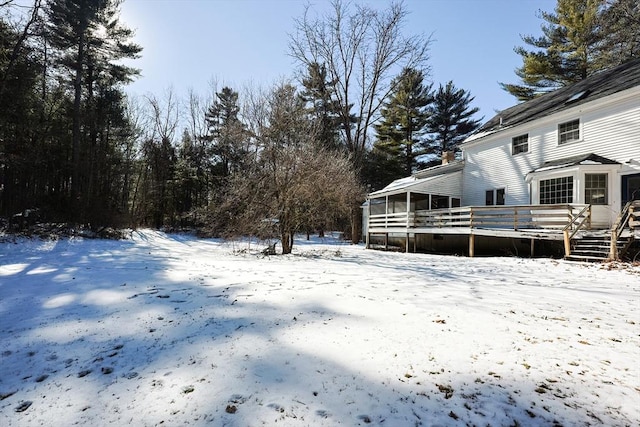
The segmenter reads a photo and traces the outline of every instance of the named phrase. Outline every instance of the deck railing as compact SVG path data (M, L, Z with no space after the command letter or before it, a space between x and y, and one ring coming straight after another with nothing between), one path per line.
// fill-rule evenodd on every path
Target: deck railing
M611 260L615 260L619 259L618 243L618 239L621 235L624 229L628 227L633 228L638 226L638 218L640 218L640 201L636 200L632 200L626 204L618 216L611 230L611 235L609 257Z
M557 205L470 206L455 208L370 215L368 223L370 232L407 232L417 228L450 228L454 227L521 230L528 229L553 229L562 230L566 228L572 230L577 227L590 228L590 222L591 214L589 205L567 204L555 204Z

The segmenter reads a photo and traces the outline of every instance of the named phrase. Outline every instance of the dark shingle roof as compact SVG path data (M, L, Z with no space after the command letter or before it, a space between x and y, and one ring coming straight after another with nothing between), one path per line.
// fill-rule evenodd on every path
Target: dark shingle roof
M599 164L603 165L608 164L621 164L618 162L593 153L590 153L545 162L537 169L532 172L557 168L574 166L582 164Z
M640 85L640 59L635 59L627 62L617 67L597 73L577 83L559 89L531 100L503 110L482 126L476 133L492 133L503 127L509 127L544 117L574 106L582 104Z

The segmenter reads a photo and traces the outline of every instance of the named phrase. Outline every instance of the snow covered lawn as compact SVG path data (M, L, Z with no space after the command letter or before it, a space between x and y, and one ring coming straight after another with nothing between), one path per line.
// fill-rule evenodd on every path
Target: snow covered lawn
M547 259L473 258L380 252L334 241L296 242L293 255L264 257L256 243L250 246L142 230L126 241L68 240L49 242L35 240L0 244L0 426L136 425L293 426L377 425L390 426L493 426L586 425L628 426L640 424L640 267L589 265Z

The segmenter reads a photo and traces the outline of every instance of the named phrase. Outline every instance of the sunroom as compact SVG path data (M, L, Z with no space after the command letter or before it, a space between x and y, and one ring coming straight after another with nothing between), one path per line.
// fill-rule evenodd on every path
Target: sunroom
M415 233L405 231L412 230L419 226L422 217L427 211L459 207L461 203L463 161L457 161L430 168L416 173L408 177L396 180L383 189L370 194L363 213L364 234L367 238L367 245L398 246L398 242L408 246L410 241L415 242Z

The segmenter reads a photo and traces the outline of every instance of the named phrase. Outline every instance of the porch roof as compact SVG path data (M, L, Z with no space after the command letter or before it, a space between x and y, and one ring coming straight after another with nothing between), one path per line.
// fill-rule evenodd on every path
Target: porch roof
M425 169L415 172L413 175L395 180L382 189L369 194L369 198L373 198L389 194L394 194L404 192L433 180L443 177L445 175L456 172L461 171L464 165L464 161L460 160L454 162Z
M407 177L396 180L384 188L375 192L369 193L369 198L373 198L384 195L396 193L405 192L409 190L413 187L418 186L434 179L439 176L435 176L424 178L418 178L412 175L412 176Z
M580 155L544 162L539 168L532 170L529 174L540 172L582 165L610 165L621 164L618 162L593 153Z

